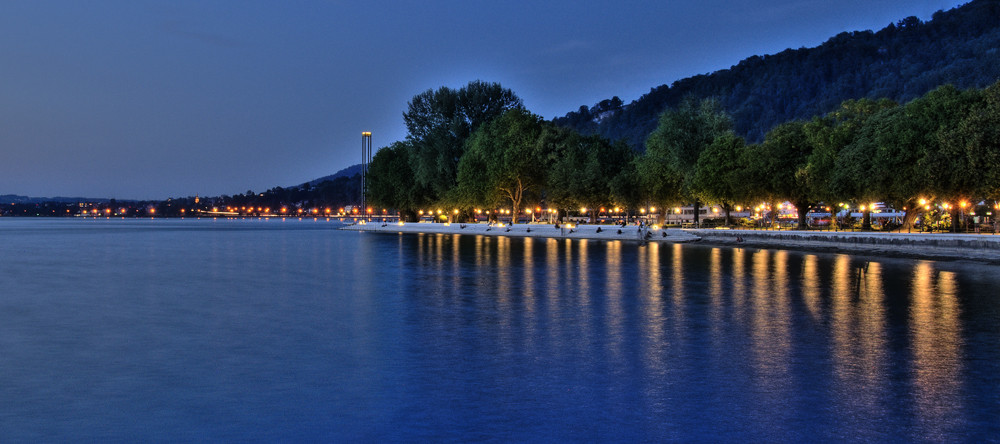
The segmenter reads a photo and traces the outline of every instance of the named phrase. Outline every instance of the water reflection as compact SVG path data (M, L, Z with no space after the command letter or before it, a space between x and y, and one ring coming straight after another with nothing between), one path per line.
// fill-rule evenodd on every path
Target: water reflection
M803 259L802 271L800 283L803 299L810 314L815 322L821 321L821 310L822 282L819 273L819 259L816 255L808 254Z
M805 254L781 251L575 240L420 236L416 246L419 262L431 275L424 282L445 298L431 302L442 315L466 298L448 298L449 289L475 294L473 308L461 313L477 331L464 333L439 318L438 335L472 334L479 349L494 351L490 363L532 382L541 393L519 393L532 399L550 395L561 408L578 412L579 405L596 405L608 416L634 425L655 416L663 421L637 430L653 431L652 437L692 438L677 430L708 433L712 430L737 430L750 440L842 439L841 428L852 429L852 437L862 440L916 439L955 436L971 414L967 390L970 376L963 357L961 276L957 272L937 270L932 262L868 260L846 255ZM464 357L444 355L443 362L463 368ZM802 423L821 431L815 437Z
M949 432L956 432L955 418L961 414L962 407L960 402L961 342L959 331L959 309L957 301L957 286L954 273L934 270L932 263L922 261L914 269L913 277L910 327L912 340L915 408L919 427L923 436L944 436Z
M837 382L837 391L854 394L852 396L839 398L838 413L864 424L884 420L890 406L886 404L886 394L890 384L886 358L887 352L884 326L886 313L883 300L881 267L879 263L853 261L848 255L838 255L835 260L831 307L834 375ZM876 439L877 435L864 438Z
M77 232L75 221L57 221L71 231L6 238L0 246L0 306L0 398L9 400L0 416L0 429L10 442L135 441L181 433L184 441L369 441L718 442L990 442L1000 435L1000 300L997 267L690 245L439 235L395 235L288 229L153 231Z

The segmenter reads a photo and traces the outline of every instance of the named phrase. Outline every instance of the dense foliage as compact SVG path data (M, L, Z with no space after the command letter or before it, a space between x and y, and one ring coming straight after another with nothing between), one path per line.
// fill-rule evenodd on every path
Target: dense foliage
M678 108L686 98L716 98L722 107L732 118L735 132L754 142L761 141L770 129L781 123L827 113L846 100L887 98L900 103L907 102L943 84L952 84L961 89L986 87L1000 77L1000 0L976 0L955 9L937 12L929 22L922 22L915 17L906 18L877 32L865 31L842 33L815 48L789 49L774 55L753 56L728 69L675 81L671 86L661 85L629 104L625 104L617 97L575 111L554 120L557 125L574 129L584 134L599 134L611 140L625 139L633 148L642 149L648 136L655 130L661 113L670 108Z
M677 108L662 113L642 155L637 155L623 143L614 144L602 137L557 127L520 107L512 107L472 131L461 150L454 185L432 192L418 184L411 160L417 147L409 143L398 143L379 152L372 166L372 200L412 216L414 208L422 204L456 209L447 213L464 219L475 210L509 208L509 214L528 213L537 206L566 211L590 212L599 206L619 206L633 210L646 206L662 208L684 204L708 203L721 206L730 224L729 212L736 206L764 202L774 208L787 201L797 210L799 227L806 228L807 213L818 207L830 211L844 201L864 210L867 227L873 202L883 202L906 212L905 228L930 208L926 201L951 202L943 207L958 221L958 209L986 200L994 207L1000 194L1000 81L986 88L961 90L947 84L901 105L886 99L847 100L827 114L782 123L768 130L762 142L749 144L732 129L732 120L715 99L686 100Z

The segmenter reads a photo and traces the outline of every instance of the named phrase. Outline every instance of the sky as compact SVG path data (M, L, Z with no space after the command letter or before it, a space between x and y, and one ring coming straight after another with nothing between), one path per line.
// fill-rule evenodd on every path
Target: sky
M361 162L361 132L372 131L375 150L407 136L402 114L413 95L443 86L459 88L474 80L497 82L516 93L530 111L550 119L615 96L629 103L658 85L732 66L750 55L774 54L788 48L812 47L843 31L878 29L911 15L927 21L935 11L950 9L966 2L938 0L820 0L500 1L378 1L316 0L256 1L33 0L0 2L0 185L0 194L135 199L223 195L298 185Z

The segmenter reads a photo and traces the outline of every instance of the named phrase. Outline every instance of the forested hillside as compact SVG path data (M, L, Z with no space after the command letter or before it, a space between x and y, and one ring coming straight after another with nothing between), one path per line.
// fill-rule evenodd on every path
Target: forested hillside
M773 55L753 56L728 69L684 79L654 88L647 94L628 104L615 97L555 119L557 125L575 129L584 134L599 134L612 140L624 139L634 148L643 149L646 138L656 128L658 116L667 108L674 108L688 95L697 99L715 97L732 117L736 132L753 142L760 141L771 128L780 123L825 114L847 99L870 98L887 98L903 103L920 96L942 84L951 84L961 89L972 87L982 88L995 82L1000 76L1000 0L975 0L960 7L935 13L931 21L922 22L917 17L908 17L877 32L865 31L842 33L815 48L789 49Z

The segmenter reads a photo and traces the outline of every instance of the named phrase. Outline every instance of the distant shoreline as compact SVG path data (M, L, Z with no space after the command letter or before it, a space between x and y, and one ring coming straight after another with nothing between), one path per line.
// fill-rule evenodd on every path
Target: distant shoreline
M853 232L735 230L706 229L658 229L649 231L648 241L676 243L681 242L696 242L710 245L849 254L853 255L951 261L969 261L1000 265L1000 235L981 234ZM385 233L461 234L545 238L639 241L638 226L592 225L583 224L569 229L564 227L558 228L551 224L517 224L510 227L503 225L471 224L407 223L402 225L395 223L372 222L345 226L342 230Z

